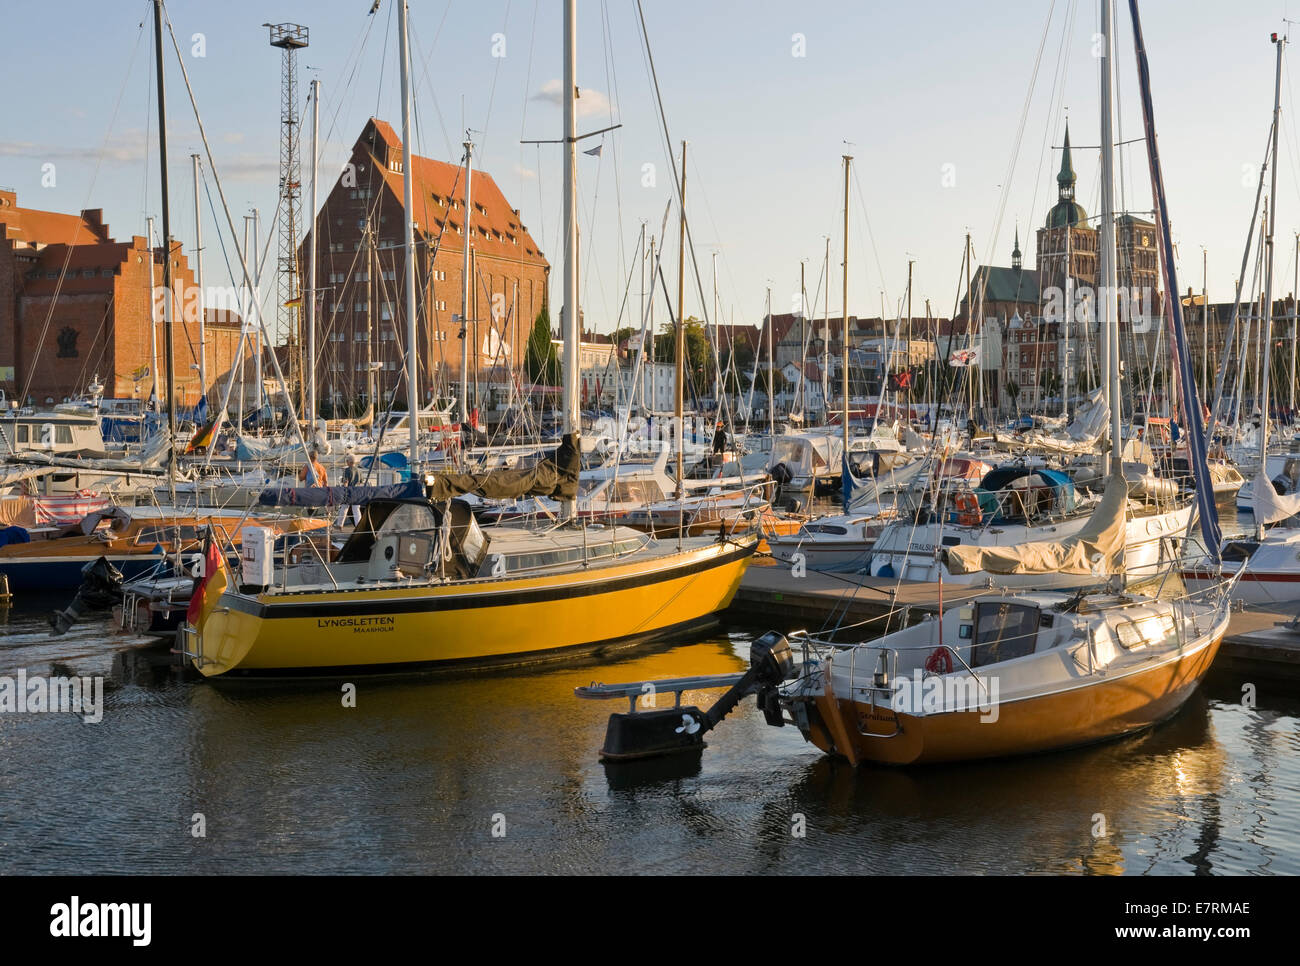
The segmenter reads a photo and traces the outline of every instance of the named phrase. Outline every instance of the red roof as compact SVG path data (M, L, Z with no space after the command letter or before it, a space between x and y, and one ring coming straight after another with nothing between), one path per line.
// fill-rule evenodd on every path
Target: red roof
M96 210L83 212L80 216L24 208L16 206L16 192L0 192L0 238L6 238L29 244L45 245L54 244L86 244L108 240L107 226L100 223L100 212Z
M442 249L464 252L462 235L453 230L466 224L463 169L460 165L412 155L413 219L421 232L435 238L442 232ZM474 207L469 223L472 231L472 244L482 254L528 261L546 262L536 243L491 176L476 168L472 173L472 200ZM403 174L389 165L389 160L401 161L401 141L388 121L371 118L369 125L378 134L372 150L365 132L357 145L370 151L377 170L400 204L404 197ZM451 222L444 233L443 224Z

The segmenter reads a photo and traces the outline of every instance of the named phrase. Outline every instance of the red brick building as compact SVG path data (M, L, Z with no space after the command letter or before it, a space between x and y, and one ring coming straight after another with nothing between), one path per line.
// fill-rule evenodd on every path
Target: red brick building
M468 318L470 380L483 385L500 379L501 372L522 370L528 336L539 312L548 305L548 261L489 173L474 169L471 196L473 211L466 216L463 166L412 155L416 246L418 356L423 402L456 394L460 376L462 283L467 223L473 280ZM321 404L363 401L369 394L367 374L374 364L376 394L382 405L390 393L405 401L404 194L401 141L387 122L371 118L354 146L351 158L321 207L318 218L316 373ZM301 264L306 264L307 238L303 241Z
M162 248L152 250L141 235L123 242L113 240L98 208L71 215L18 207L16 192L0 190L0 386L9 400L18 398L31 377L26 397L37 406L82 395L97 376L107 397L148 399L153 388L152 361L154 347L151 317L157 310L156 344L159 363L159 397L164 394L165 335L161 320L161 301L151 296L150 266L155 286L162 287ZM202 392L197 371L199 330L193 275L177 241L173 241L173 277L178 295L174 339L177 403L182 406L195 405ZM235 343L214 331L209 337L208 378L231 367ZM207 319L231 323L225 314L209 310Z

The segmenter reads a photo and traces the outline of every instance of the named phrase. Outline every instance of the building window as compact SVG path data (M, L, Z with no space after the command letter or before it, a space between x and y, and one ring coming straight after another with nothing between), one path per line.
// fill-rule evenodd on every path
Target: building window
M354 342L359 343L369 341L369 333L364 330L357 330L354 334Z
M390 329L381 330L381 341L389 342L395 340L395 333Z

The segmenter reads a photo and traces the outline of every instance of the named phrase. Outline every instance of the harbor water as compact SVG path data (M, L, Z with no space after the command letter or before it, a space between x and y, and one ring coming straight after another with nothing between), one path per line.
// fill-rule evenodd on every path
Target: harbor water
M238 686L202 681L169 664L167 652L114 630L105 618L88 619L63 638L50 638L45 616L59 601L20 601L0 627L0 674L104 676L103 718L95 724L69 713L0 713L0 873L885 873L1300 873L1300 696L1256 681L1251 708L1239 677L1216 671L1172 721L1127 740L1061 753L949 767L855 770L820 754L792 728L772 729L748 700L713 732L701 758L612 768L597 761L607 716L627 703L577 700L572 690L581 684L743 671L752 628L727 628L693 642L568 667L469 676Z

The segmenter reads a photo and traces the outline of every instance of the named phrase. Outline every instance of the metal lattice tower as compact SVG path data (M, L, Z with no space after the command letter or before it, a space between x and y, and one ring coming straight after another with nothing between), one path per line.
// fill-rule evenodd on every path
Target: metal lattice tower
M302 215L300 153L301 122L298 104L296 51L308 46L308 28L297 23L268 24L270 45L282 49L280 173L279 187L280 199L277 229L278 240L276 286L277 337L282 332L291 350L291 370L295 369L301 382L301 363L298 356L302 346L297 327L301 305L297 301L301 291L298 258L298 244Z

